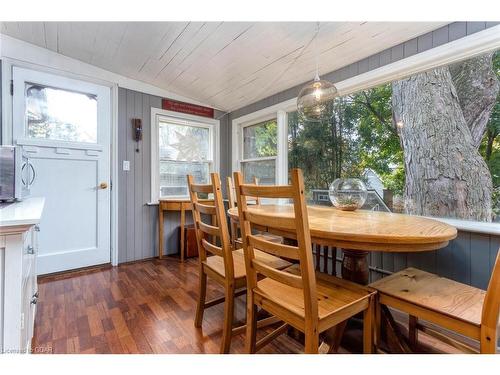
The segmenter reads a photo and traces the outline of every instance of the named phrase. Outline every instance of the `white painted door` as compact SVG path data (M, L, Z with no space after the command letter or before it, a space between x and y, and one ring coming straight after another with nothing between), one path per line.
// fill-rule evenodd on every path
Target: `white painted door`
M21 68L13 67L13 141L25 149L34 168L34 177L31 187L31 196L44 196L46 200L39 236L38 274L44 274L110 262L110 141L111 121L110 88L82 81Z

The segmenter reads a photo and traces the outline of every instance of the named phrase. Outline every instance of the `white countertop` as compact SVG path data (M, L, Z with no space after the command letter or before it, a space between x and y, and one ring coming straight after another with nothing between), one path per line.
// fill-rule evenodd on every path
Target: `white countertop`
M8 227L10 228L18 226L23 226L23 227L37 224L40 222L44 205L45 198L41 197L31 197L19 202L9 203L2 203L0 206L0 229Z

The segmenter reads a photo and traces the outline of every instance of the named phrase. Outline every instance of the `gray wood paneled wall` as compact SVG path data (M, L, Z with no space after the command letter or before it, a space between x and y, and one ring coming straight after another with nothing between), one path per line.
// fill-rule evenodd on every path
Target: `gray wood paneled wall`
M161 108L161 102L162 98L126 89L120 88L118 96L118 149L119 169L117 185L118 191L118 263L150 258L157 255L157 238L158 234L157 219L158 205L148 205L151 199L150 195L151 179L151 108ZM177 253L179 240L179 213L175 212L165 213L165 229L164 234L165 254ZM224 162L221 163L221 175L225 176L228 172L225 161L228 155L228 136L230 132L228 128L227 114L217 111L215 115L220 121L220 141L221 157ZM136 152L137 144L134 140L132 122L134 118L142 119L143 129L143 140L138 143L139 152ZM130 171L122 171L122 164L124 160L130 161ZM189 213L186 217L187 224L193 221Z
M0 104L0 145L3 144L2 125L2 105ZM2 82L2 74L1 59L0 62L0 82ZM2 91L0 88L0 103L2 103L3 103L2 98Z

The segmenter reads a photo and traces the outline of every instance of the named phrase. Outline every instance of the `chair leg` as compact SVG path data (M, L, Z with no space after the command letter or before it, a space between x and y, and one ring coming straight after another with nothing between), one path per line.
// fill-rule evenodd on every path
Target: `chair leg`
M365 354L373 354L373 331L374 309L374 298L370 296L368 308L363 312L363 350Z
M234 286L226 286L225 294L224 311L224 315L223 330L221 346L220 353L225 354L229 353L230 349L232 334L232 330L234 315Z
M382 330L381 323L381 305L380 305L378 296L375 296L374 301L375 301L374 306L374 314L375 318L373 330L374 330L374 344L376 351L380 348L381 342L381 328Z
M409 315L409 344L412 350L416 351L418 346L418 318L412 315Z
M330 348L328 352L330 354L338 353L345 330L348 322L348 319L344 320L346 321L341 322L334 327L333 332L333 340L332 340Z
M231 221L230 225L231 237L231 242L233 246L234 249L236 249L236 242L235 242L238 237L238 227L237 223L232 220Z
M312 322L312 318L308 320L306 316L304 335L305 337L305 345L304 352L307 354L319 354L319 338L318 325L317 320Z
M496 354L497 340L497 332L496 328L490 328L483 325L481 326L480 341L480 354Z
M207 275L200 266L199 283L199 294L194 323L195 327L201 327L202 323L205 306L206 295L207 281Z
M310 331L306 328L305 337L305 348L304 350L305 354L318 354L319 348L319 335L317 331L318 330Z
M248 354L252 354L256 352L256 340L257 318L257 309L254 303L254 298L252 290L248 290L246 297L247 304L246 317L246 333L245 352Z

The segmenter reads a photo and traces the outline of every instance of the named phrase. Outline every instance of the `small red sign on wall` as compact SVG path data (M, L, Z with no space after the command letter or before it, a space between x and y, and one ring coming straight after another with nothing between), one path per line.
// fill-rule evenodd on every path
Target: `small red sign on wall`
M214 118L214 109L212 108L197 105L183 102L176 101L168 99L162 99L162 109L168 110L190 114L205 117Z

